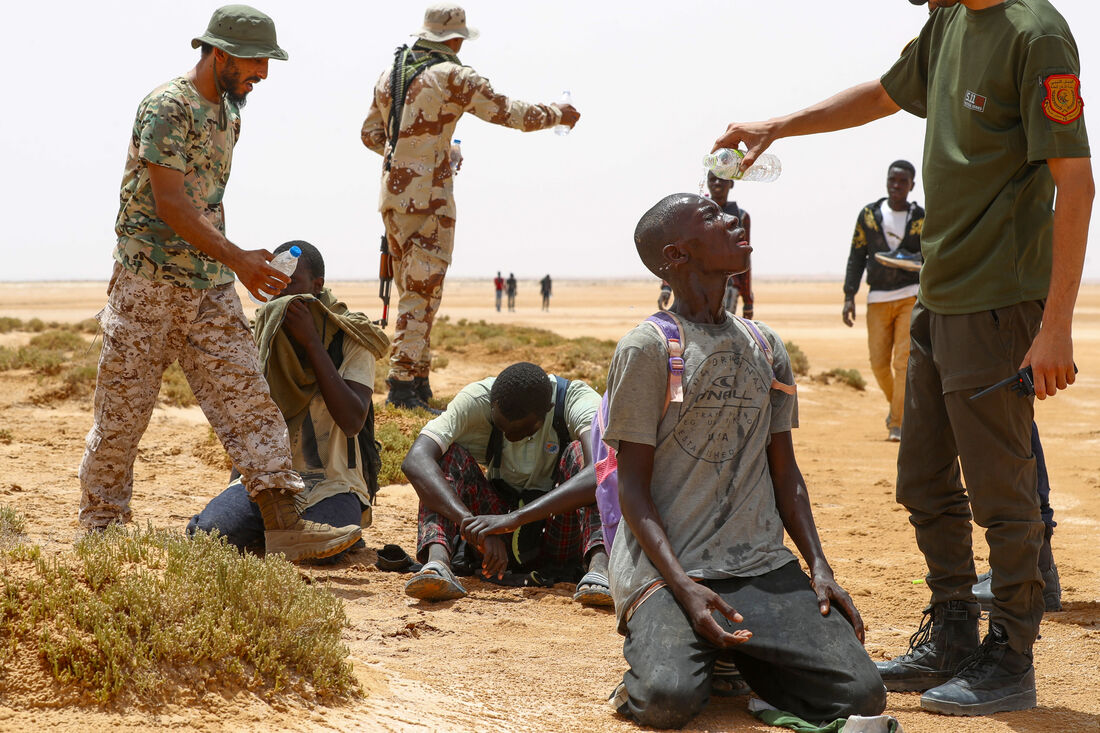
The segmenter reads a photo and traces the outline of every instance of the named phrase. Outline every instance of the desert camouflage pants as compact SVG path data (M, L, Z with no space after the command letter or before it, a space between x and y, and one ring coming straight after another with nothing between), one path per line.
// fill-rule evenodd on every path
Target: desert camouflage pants
M134 464L139 442L148 425L165 369L178 360L200 405L252 495L270 487L301 491L303 482L292 466L287 428L260 371L258 353L240 303L232 284L202 291L149 280L116 267L117 276L113 282L106 307L97 315L104 335L94 400L94 424L88 436L79 474L81 487L80 522L89 529L129 520Z
M430 335L433 321L440 304L444 279L449 265L454 238L454 219L425 213L409 214L388 210L382 213L394 266L394 279L399 295L398 313L395 323L395 335L392 343L390 378L405 381L429 375L431 358Z

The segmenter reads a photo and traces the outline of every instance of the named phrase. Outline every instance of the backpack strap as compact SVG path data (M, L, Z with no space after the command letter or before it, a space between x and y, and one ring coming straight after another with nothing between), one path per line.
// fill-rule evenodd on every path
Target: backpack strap
M771 388L792 395L796 394L797 388L796 384L788 385L781 382L776 378L773 364L774 354L770 344L753 321L737 316L732 316L735 320L757 345L763 353L769 366L772 367L773 375Z
M684 342L683 331L678 319L668 311L661 311L652 315L643 322L656 329L665 341L669 356L668 361L669 377L663 414L667 410L670 403L677 402L683 402L684 348Z
M418 48L414 49L405 44L395 49L394 61L391 71L391 105L388 120L388 140L390 148L384 160L384 170L389 172L400 133L401 119L408 91L414 79L427 68L448 60L440 53ZM414 61L410 62L410 56L414 57Z

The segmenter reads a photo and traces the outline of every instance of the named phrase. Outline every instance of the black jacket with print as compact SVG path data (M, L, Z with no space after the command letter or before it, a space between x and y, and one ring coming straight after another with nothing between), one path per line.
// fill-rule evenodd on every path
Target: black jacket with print
M876 252L890 252L883 228L881 207L885 197L862 208L856 223L847 265L844 287L845 297L854 297L866 268L868 289L888 291L919 283L919 273L888 267L878 262L874 256ZM904 237L899 247L907 252L920 253L920 241L925 213L924 209L914 202L910 202Z

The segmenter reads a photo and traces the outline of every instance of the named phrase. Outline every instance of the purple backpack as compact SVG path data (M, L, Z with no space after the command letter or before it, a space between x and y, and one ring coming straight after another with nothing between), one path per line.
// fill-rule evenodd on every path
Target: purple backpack
M600 513L605 548L609 555L622 514L619 499L617 472L617 453L602 440L608 423L609 394L605 394L594 418L591 429L591 446L597 480L596 501ZM684 346L683 331L677 318L671 312L663 311L652 315L643 322L655 328L665 340L668 353L669 380L662 412L662 420L672 402L683 402ZM764 354L769 366L774 361L770 344L753 321L733 316L750 338ZM796 386L783 384L776 379L774 372L771 387L789 394L795 394Z

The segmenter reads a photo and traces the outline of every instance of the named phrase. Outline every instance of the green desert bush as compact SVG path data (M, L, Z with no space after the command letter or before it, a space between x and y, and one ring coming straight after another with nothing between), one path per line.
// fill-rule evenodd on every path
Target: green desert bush
M381 445L381 456L382 464L378 479L380 486L408 482L401 469L401 464L416 438L431 416L425 410L406 410L383 404L375 405L375 436Z
M73 549L56 555L8 551L0 570L0 626L15 647L30 647L48 675L61 685L83 691L103 703L118 699L167 700L177 688L200 689L206 684L254 690L264 695L292 692L305 697L346 697L359 693L340 634L347 622L342 602L326 590L306 583L297 568L278 556L263 558L240 553L221 538L200 533L194 538L150 527L143 529L110 528L81 538Z
M837 381L862 392L866 387L866 383L860 372L854 369L835 368L829 371L820 373L815 379L826 384Z
M70 330L61 330L55 329L36 334L29 341L29 346L45 350L50 350L64 352L80 352L88 349L88 342L77 332Z
M809 374L810 366L808 358L799 346L794 341L787 341L785 345L794 375L805 376Z

